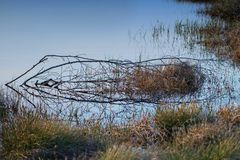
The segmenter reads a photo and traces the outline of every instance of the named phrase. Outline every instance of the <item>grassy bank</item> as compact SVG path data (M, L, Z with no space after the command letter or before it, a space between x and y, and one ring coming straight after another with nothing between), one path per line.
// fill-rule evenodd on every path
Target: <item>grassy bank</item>
M7 99L3 99L1 106L2 115L1 120L3 127L2 139L3 149L1 154L3 159L96 159L113 160L118 159L122 160L135 159L204 159L219 159L239 157L240 149L240 111L239 107L223 107L218 110L213 112L209 109L207 110L194 103L177 105L159 105L154 115L143 113L140 119L132 119L126 124L103 123L99 121L89 119L89 120L82 122L78 125L72 121L62 121L59 117L48 114L45 110L30 110L18 103L13 106L13 102L21 102L17 100L11 102ZM16 107L20 110L14 111Z

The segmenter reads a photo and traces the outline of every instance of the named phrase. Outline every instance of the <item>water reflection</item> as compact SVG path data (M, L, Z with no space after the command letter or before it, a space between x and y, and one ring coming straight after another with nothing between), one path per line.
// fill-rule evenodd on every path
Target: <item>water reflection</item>
M138 46L142 53L151 50L157 57L162 56L167 56L186 57L190 59L211 59L205 64L201 65L211 71L216 75L216 79L221 81L222 85L218 86L219 87L217 92L222 94L222 96L216 98L211 102L216 101L216 106L227 105L233 103L237 105L240 101L238 97L239 93L239 69L228 57L228 47L224 42L224 38L220 33L227 27L226 23L220 20L213 20L208 17L202 16L204 15L199 15L199 20L191 20L187 19L183 21L176 21L175 27L170 26L166 26L165 24L158 21L156 24L147 29L141 28L135 32L131 38L134 45ZM210 81L209 83L208 88L213 88L214 86ZM211 97L212 93L209 93L207 96Z

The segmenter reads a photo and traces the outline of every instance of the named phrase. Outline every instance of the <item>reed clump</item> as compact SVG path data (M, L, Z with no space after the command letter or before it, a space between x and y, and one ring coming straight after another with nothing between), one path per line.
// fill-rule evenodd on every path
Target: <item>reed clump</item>
M147 68L137 67L131 74L127 75L126 80L125 93L133 95L140 95L144 96L155 97L155 98L168 96L179 95L184 95L195 92L200 89L204 81L204 76L201 72L196 66L192 65L183 62L181 63L176 63L151 69Z

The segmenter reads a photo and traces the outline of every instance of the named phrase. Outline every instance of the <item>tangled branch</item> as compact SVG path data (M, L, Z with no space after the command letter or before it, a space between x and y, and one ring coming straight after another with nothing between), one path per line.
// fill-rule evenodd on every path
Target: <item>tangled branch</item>
M75 101L80 102L122 104L150 103L157 104L161 102L166 102L186 100L186 98L195 100L198 94L206 95L205 92L210 97L209 93L214 92L218 84L216 78L209 68L204 68L201 64L210 61L186 58L167 57L137 62L133 62L128 60L99 60L86 58L78 56L47 55L26 72L7 84L6 85L18 91L10 85L34 70L41 65L43 65L43 67L23 81L21 85L23 91L35 97L38 97L44 100L49 100L53 102L59 101L68 102ZM46 63L51 60L55 60L58 62L50 63L48 67ZM210 81L211 87L208 86ZM208 80L208 84L204 83Z

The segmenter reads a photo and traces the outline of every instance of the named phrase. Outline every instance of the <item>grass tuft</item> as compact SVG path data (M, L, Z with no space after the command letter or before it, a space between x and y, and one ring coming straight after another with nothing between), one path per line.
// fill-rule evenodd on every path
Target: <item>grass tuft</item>
M85 135L84 131L80 129L72 127L68 124L62 122L51 120L37 116L33 115L29 115L27 116L19 116L14 118L7 122L3 126L3 148L4 146L3 154L6 159L25 159L27 158L62 159L65 157L73 157L85 155L90 155L95 152L102 147L101 142L93 138L89 135Z
M150 69L146 69L140 67L134 70L131 74L126 77L126 88L125 92L131 95L135 94L144 96L145 95L151 98L157 98L161 96L183 95L195 92L200 89L202 85L204 80L204 76L199 70L196 66L193 66L186 63L174 63L166 66Z
M166 134L168 137L172 137L176 132L177 131L182 128L186 129L191 125L198 123L202 118L202 114L201 109L195 104L193 103L188 105L184 104L181 105L176 108L166 107L168 108L163 108L160 106L157 110L154 118L156 126L157 127L164 132L166 132Z

